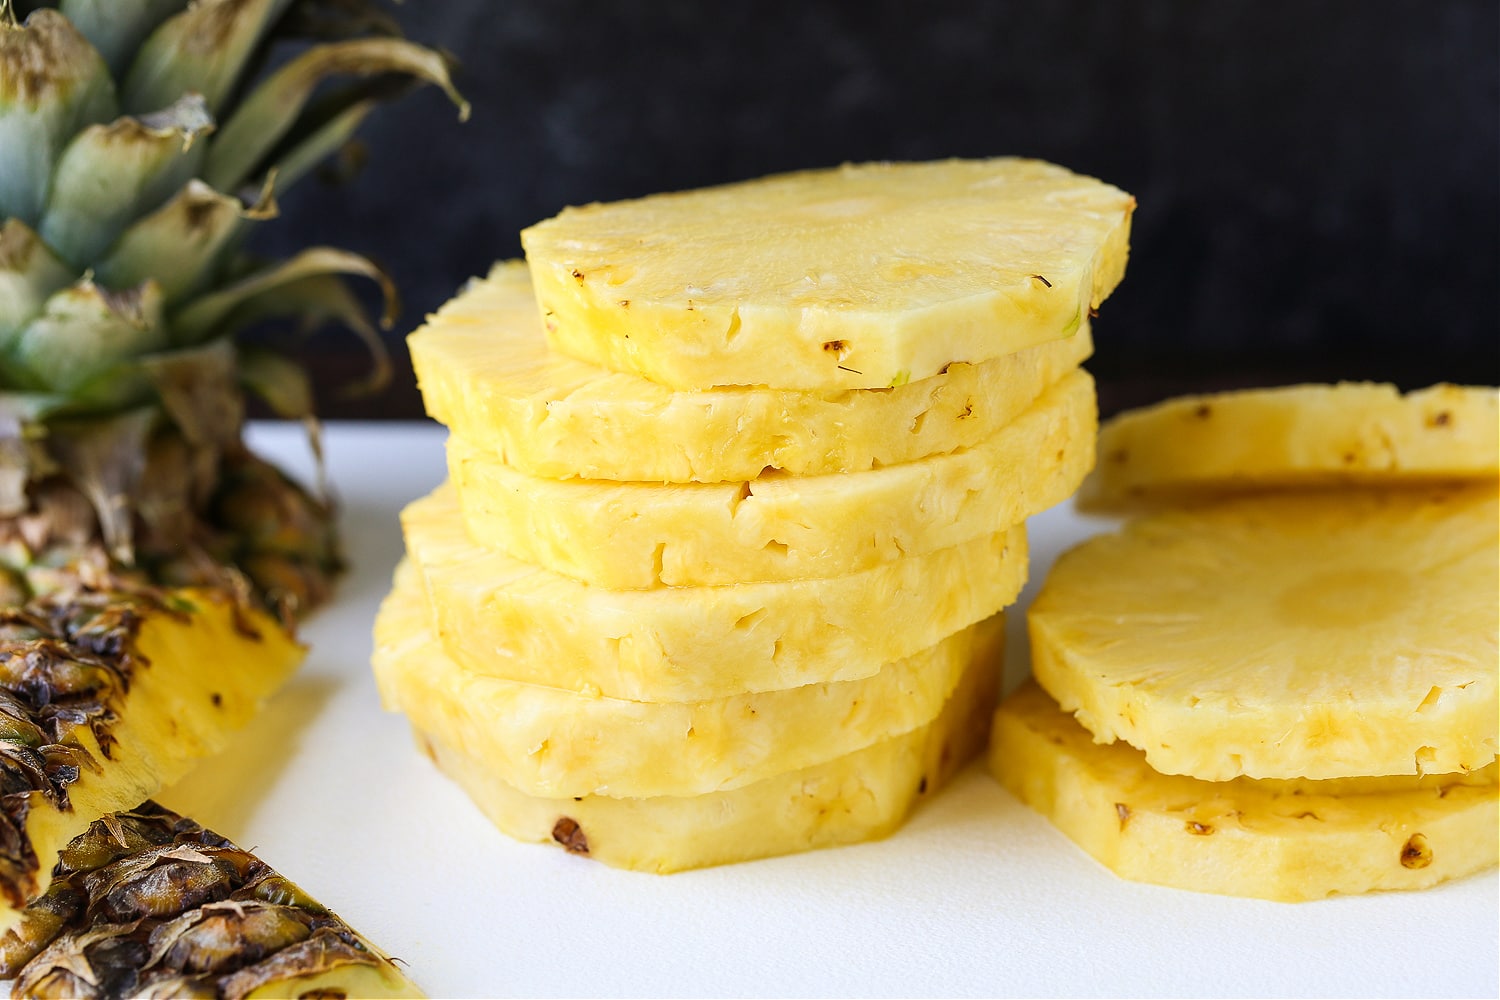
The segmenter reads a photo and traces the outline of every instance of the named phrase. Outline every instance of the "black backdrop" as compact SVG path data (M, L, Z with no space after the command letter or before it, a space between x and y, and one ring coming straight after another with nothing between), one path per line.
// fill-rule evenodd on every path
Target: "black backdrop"
M266 229L262 248L283 253L310 241L362 250L387 264L403 290L407 307L391 338L398 376L381 398L350 402L324 392L324 411L335 416L415 416L421 411L400 337L491 260L519 254L518 230L568 204L618 198L845 161L1023 154L1047 158L1130 189L1139 199L1128 278L1101 311L1094 362L1106 411L1181 391L1304 380L1379 379L1413 387L1437 381L1500 381L1500 59L1500 5L1491 0L1120 0L1032 2L588 2L584 0L426 0L394 8L412 37L454 52L474 117L462 126L436 91L422 91L375 115L362 133L370 157L352 183L334 188L309 181L283 200L283 218ZM305 347L325 390L361 363L352 341L327 334Z

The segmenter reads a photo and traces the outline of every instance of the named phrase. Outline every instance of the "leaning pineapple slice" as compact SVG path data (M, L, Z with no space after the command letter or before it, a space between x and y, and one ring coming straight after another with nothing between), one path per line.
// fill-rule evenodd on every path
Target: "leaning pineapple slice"
M848 754L722 792L682 797L614 798L602 795L550 799L527 794L499 778L492 762L475 754L462 732L414 730L419 747L463 789L498 828L515 839L560 845L568 851L615 867L665 873L877 839L893 832L917 803L936 791L984 746L999 675L999 662L976 657L935 719L916 729Z
M477 673L639 701L696 701L865 677L999 611L1015 598L1026 579L1027 555L1024 524L936 552L905 557L853 574L832 578L625 591L596 588L471 543L452 489L446 486L408 506L401 517L409 556L418 569L435 628L450 656Z
M1500 473L1500 392L1494 388L1439 385L1403 395L1387 384L1348 383L1333 385L1302 385L1177 398L1112 418L1100 429L1098 467L1081 488L1076 502L1085 510L1108 510L1209 498L1222 494L1291 486L1314 487L1340 483L1385 483L1493 477Z
M574 208L523 231L522 239L552 346L564 354L678 388L745 385L814 389L892 387L938 374L957 362L981 362L1072 335L1124 276L1133 198L1114 187L1038 160L995 160L849 165L625 202Z
M0 976L13 977L13 997L213 996L248 1000L258 997L421 997L421 992L387 957L335 915L258 858L189 820L149 802L96 822L63 849L52 888L26 911L21 923L0 938Z
M956 364L937 375L878 392L776 390L746 387L679 392L632 374L617 373L569 358L547 348L526 264L514 261L497 264L486 278L475 281L406 340L428 412L461 439L531 477L669 483L745 482L773 469L796 477L862 471L976 446L1016 419L1044 390L1086 360L1093 348L1087 321L1075 335L978 364Z
M0 806L4 837L0 852L0 930L14 922L22 906L47 888L58 851L98 816L131 807L184 775L193 762L223 748L231 731L243 726L300 662L303 652L275 621L212 590L181 590L155 597L148 593L57 594L0 612L0 767L6 791Z
M373 668L386 708L404 713L420 731L444 734L463 753L484 761L497 779L528 794L552 798L597 795L613 797L686 796L727 790L853 752L927 725L937 715L971 661L993 662L998 654L999 617L967 628L904 660L886 665L869 678L697 702L648 703L588 695L478 674L452 661L431 631L426 602L414 569L405 562L396 572L394 586L376 617Z
M1003 702L995 717L988 766L1000 782L1104 865L1124 878L1207 892L1289 901L1313 899L1333 894L1422 888L1495 866L1497 858L1497 764L1492 761L1473 772L1318 780L1235 779L1221 783L1156 772L1137 749L1120 744L1101 745L1035 684L1029 682Z
M1102 743L1122 739L1144 751L1146 761L1158 771L1210 780L1472 772L1490 765L1497 753L1497 561L1500 557L1495 483L1466 486L1273 494L1228 500L1198 510L1156 513L1085 543L1059 558L1029 611L1034 673L1040 683Z
M906 556L930 553L1008 528L1070 497L1092 465L1096 424L1094 384L1087 373L1076 369L1050 388L1014 422L971 448L863 472L804 477L769 474L744 483L662 484L543 479L524 474L454 436L448 443L450 473L470 534L477 543L596 586L623 589L667 586L703 586L848 575Z

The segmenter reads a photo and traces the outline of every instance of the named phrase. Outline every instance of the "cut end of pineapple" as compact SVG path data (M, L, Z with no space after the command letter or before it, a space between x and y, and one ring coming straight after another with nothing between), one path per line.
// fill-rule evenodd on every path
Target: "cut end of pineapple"
M1182 397L1113 417L1099 431L1099 466L1079 490L1077 505L1084 510L1113 511L1175 504L1249 491L1291 487L1316 488L1342 483L1396 485L1452 480L1495 479L1500 473L1500 390L1442 384L1403 395L1393 385L1347 383L1334 385L1303 385Z
M933 376L955 363L976 363L1071 335L1123 277L1134 199L1106 184L1033 159L857 164L567 211L521 234L551 344L565 354L681 389L745 384L787 388L886 388Z
M1166 512L1135 520L1120 532L1091 539L1058 559L1029 613L1034 673L1044 687L1101 741L1124 740L1141 749L1156 770L1218 781L1238 776L1304 778L1461 772L1486 768L1497 753L1497 619L1500 549L1496 488L1488 484L1432 490L1308 492L1240 498L1193 511Z
M1497 859L1497 764L1492 760L1476 773L1292 782L1240 778L1219 783L1156 772L1138 750L1121 744L1102 745L1031 681L1003 702L994 719L988 766L1002 785L1049 820L1101 864L1123 878L1205 892L1289 902L1381 890L1420 889L1495 866Z

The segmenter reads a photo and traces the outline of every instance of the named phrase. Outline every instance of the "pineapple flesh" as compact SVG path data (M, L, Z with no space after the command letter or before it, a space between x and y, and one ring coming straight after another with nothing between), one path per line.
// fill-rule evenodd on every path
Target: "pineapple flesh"
M693 796L547 798L527 794L499 778L492 762L465 749L453 732L413 731L419 747L468 794L497 827L517 840L558 844L568 851L614 867L665 873L865 841L890 835L919 801L938 790L984 746L998 682L999 663L975 659L936 718L924 726L857 751L730 790Z
M998 654L999 618L967 628L904 660L886 665L869 678L691 703L648 703L593 696L479 675L448 658L427 623L428 609L413 568L403 563L376 620L373 667L386 708L403 712L422 731L444 734L451 747L486 764L498 779L526 794L548 798L600 795L613 798L693 795L727 790L853 752L929 724L938 714L970 662L993 662Z
M244 1000L261 997L420 997L424 994L388 958L341 919L252 854L193 822L149 802L94 823L63 849L53 885L0 940L0 975L14 978L12 996L99 998L128 996L202 996Z
M1494 478L1500 474L1500 392L1492 387L1435 386L1402 395L1392 385L1350 383L1334 385L1306 385L1177 398L1115 417L1100 428L1098 467L1079 492L1077 503L1084 510L1115 510L1209 498L1226 493L1294 486L1316 487L1342 483L1392 483L1428 480Z
M1093 350L1087 321L1071 336L976 364L954 364L945 372L879 392L774 390L748 387L679 392L632 374L612 372L548 350L525 263L498 263L487 278L474 282L406 340L428 412L470 446L531 477L669 483L748 482L769 469L800 477L863 471L977 446L1014 421L1046 388L1083 363Z
M1151 768L1207 780L1459 773L1487 768L1497 753L1497 609L1500 605L1500 546L1494 482L1465 486L1272 494L1232 499L1199 510L1162 512L1130 522L1118 533L1094 538L1060 557L1029 611L1034 673L1040 683L1101 742L1123 740L1142 750Z
M1156 772L1140 751L1120 743L1103 745L1030 681L1004 701L995 716L988 765L998 781L1106 867L1124 878L1206 892L1288 901L1310 900L1340 893L1422 888L1495 866L1497 859L1497 765L1493 760L1472 772L1317 780L1235 779L1219 782Z
M752 385L799 389L888 388L939 374L955 363L986 361L1071 335L1123 278L1134 199L1114 187L1035 160L995 160L849 165L631 201L572 208L521 233L551 347L564 354L681 389Z
M154 602L58 595L5 611L0 643L0 745L6 793L0 819L6 830L0 869L0 930L14 923L25 904L47 888L56 854L98 816L131 807L184 775L193 763L224 748L230 732L242 727L301 661L302 651L268 615L234 603L219 591L178 590Z
M639 701L698 701L865 677L995 613L1014 599L1026 579L1027 551L1023 524L933 553L905 557L861 572L833 578L628 591L595 588L471 543L450 486L408 506L402 517L408 555L418 569L437 633L452 658L480 674Z
M743 483L670 485L534 478L513 469L454 436L448 443L450 475L472 540L527 562L596 586L619 589L712 585L843 576L898 559L960 545L1009 527L1068 498L1092 465L1096 424L1094 384L1086 372L1077 370L1065 376L1014 422L972 448L863 472L804 477L771 474Z

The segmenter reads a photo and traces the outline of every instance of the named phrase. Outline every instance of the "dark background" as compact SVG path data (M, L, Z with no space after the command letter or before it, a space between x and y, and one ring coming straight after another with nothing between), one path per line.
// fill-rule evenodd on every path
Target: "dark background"
M1060 0L1056 2L586 2L582 0L427 0L394 8L412 38L453 51L474 116L463 126L438 92L425 89L376 114L361 133L369 159L351 183L335 188L311 180L282 199L283 218L267 228L261 248L286 254L309 241L343 246L376 257L394 273L407 305L390 338L398 374L380 397L346 401L334 389L359 371L363 356L352 339L328 333L307 344L328 416L416 417L421 408L401 339L470 276L520 251L518 230L566 206L848 161L1018 154L1043 157L1125 187L1139 199L1129 273L1096 322L1095 371L1105 412L1185 391L1309 380L1376 379L1411 388L1439 381L1500 382L1500 59L1500 5L1491 0L1288 2L1281 0Z

